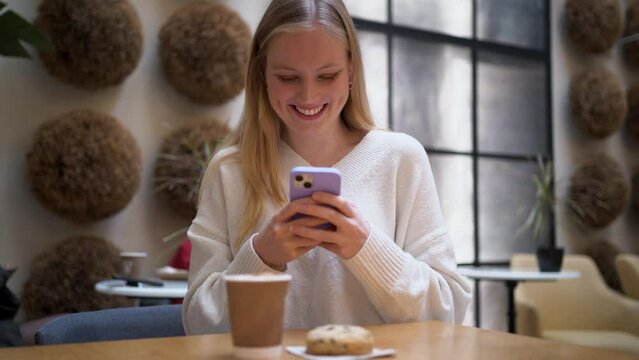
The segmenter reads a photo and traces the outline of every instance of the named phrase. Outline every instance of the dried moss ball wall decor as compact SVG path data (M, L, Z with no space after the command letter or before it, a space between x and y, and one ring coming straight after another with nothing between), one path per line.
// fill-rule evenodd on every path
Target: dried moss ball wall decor
M160 34L160 56L163 69L168 80L176 90L196 102L207 104L221 104L239 94L244 86L244 77L251 37L251 32L248 26L237 13L224 5L203 1L196 1L185 5L176 11L162 28Z
M587 70L575 76L571 82L570 95L572 118L581 129L590 136L600 139L610 135L622 126L626 116L627 110L626 99L622 85L618 78L607 70L599 68Z
M639 65L639 3L636 3L629 5L626 11L626 28L624 36L625 36L623 48L625 57L628 64L635 66Z
M101 294L94 290L95 283L101 280L108 279L121 272L122 265L118 250L115 246L103 239L91 236L76 236L64 240L52 248L36 257L33 262L29 277L24 286L22 294L22 302L28 319L35 319L54 314L79 312L126 306L132 306L131 301L122 297Z
M592 228L600 228L606 226L619 216L628 200L629 191L627 181L623 172L617 162L607 155L598 153L574 171L570 179L569 194L569 203L570 209L579 223Z
M639 82L629 88L627 95L628 108L628 112L626 120L626 127L629 133L635 140L639 141Z
M134 7L127 0L43 0L38 9L36 25L50 35L56 50L49 53L39 53L50 74L61 80L85 89L97 89L120 84L136 67L142 53L143 37L140 21Z
M218 144L228 135L229 129L215 120L203 120L188 123L176 129L165 138L161 147L155 170L155 189L178 213L189 219L193 219L196 213L197 199L200 178Z
M567 0L566 5L566 22L568 35L572 42L581 50L590 53L601 53L611 48L615 42L620 37L623 30L623 20L620 0Z
M102 219L116 213L125 207L139 187L141 174L141 155L140 150L133 136L114 118L108 115L90 110L76 110L44 123L37 131L32 147L27 158L29 183L37 199L48 209L61 216L76 222L89 222Z

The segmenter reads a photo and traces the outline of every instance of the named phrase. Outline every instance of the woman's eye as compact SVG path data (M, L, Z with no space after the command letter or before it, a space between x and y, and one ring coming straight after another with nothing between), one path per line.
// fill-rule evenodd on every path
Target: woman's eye
M325 81L329 80L333 80L336 79L336 78L339 73L335 73L331 74L327 74L319 76L320 80L325 80Z
M278 76L278 79L283 82L292 82L297 80L298 78L295 76Z

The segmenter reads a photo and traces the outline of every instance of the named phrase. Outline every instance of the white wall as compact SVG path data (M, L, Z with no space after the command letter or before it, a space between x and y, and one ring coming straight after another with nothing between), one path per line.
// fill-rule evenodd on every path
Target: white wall
M70 235L91 234L106 238L125 251L147 251L150 257L145 266L147 272L166 263L175 245L162 243L162 238L175 230L188 225L189 221L181 219L156 198L153 192L152 176L156 155L163 137L175 127L190 120L212 116L235 125L241 112L243 93L225 105L216 107L196 105L172 89L161 72L158 57L158 36L160 28L174 11L187 2L176 0L131 0L141 19L144 36L144 51L137 67L122 85L106 90L90 92L77 89L50 76L38 59L32 61L0 57L0 175L0 210L0 264L12 264L20 268L8 284L18 294L27 278L31 261L37 255ZM108 219L88 225L78 225L54 215L36 201L26 182L26 155L30 148L34 132L40 124L51 118L76 108L89 108L111 114L116 117L130 130L142 150L143 166L141 187L124 210ZM245 0L220 1L237 10L254 31L267 5L267 1ZM38 0L9 0L7 5L29 19L35 19Z
M592 140L583 135L571 119L570 112L569 92L570 80L577 73L591 66L603 66L619 76L626 86L637 80L637 72L633 73L623 60L618 42L608 53L600 55L589 55L581 52L573 46L567 36L565 28L565 0L552 0L552 26L553 76L552 80L553 96L553 137L557 193L561 199L565 199L570 176L579 163L586 157L598 151L606 152L622 165L629 183L633 171L639 164L637 153L639 143L627 138L622 130L603 140ZM567 217L563 207L560 207L557 218L557 238L558 244L565 246L572 252L579 251L589 242L599 238L608 240L623 251L632 251L639 254L639 218L627 208L611 225L598 231L584 233L575 227Z

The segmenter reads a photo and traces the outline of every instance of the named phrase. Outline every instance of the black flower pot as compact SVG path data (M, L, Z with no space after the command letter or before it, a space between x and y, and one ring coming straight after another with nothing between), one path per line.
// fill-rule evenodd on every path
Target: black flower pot
M563 248L538 248L536 253L538 262L539 270L542 272L556 272L560 271L562 265L564 250Z

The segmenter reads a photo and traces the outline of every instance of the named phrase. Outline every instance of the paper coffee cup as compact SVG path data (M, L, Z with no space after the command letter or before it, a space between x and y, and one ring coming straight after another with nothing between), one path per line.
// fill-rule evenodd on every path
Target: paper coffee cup
M285 307L285 301L288 285L292 277L287 274L244 274L240 275L224 275L226 286L229 312L235 357L248 359L271 358L280 356L282 352L282 338Z
M143 271L143 265L144 261L147 256L146 252L121 252L120 255L122 262L122 275L134 278L141 278Z

